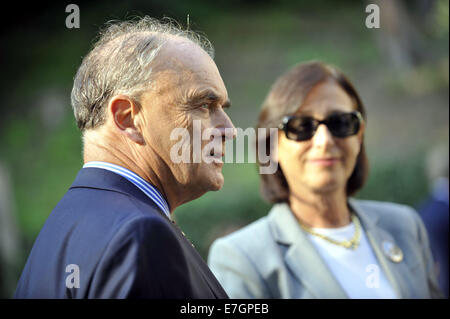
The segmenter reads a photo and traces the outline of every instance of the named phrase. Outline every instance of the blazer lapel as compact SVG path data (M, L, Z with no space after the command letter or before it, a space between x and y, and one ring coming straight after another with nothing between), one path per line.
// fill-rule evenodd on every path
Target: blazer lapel
M353 208L360 219L365 232L368 239L380 265L383 271L393 288L399 298L409 297L407 283L402 279L405 278L405 274L409 274L409 269L403 260L401 263L395 263L389 259L388 259L383 250L383 242L387 241L395 244L395 240L389 233L377 226L378 218L376 214L371 214L367 212L354 200L349 200L350 204Z
M285 260L288 267L300 282L317 298L348 298L345 292L322 259L299 225L296 219L287 204L276 204L269 215L269 223L276 240L279 244L288 246L289 247L285 255Z

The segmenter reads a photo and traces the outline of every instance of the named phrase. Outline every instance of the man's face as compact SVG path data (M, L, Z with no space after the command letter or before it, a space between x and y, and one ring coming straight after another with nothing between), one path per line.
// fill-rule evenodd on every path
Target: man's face
M217 68L210 56L199 47L191 42L181 39L173 38L161 50L152 71L154 75L153 80L154 86L142 95L141 101L142 111L142 130L145 142L143 149L146 154L139 154L142 156L157 157L148 162L161 166L157 170L166 176L159 177L162 182L171 181L175 183L177 189L190 193L191 200L210 190L218 190L222 187L224 182L222 171L221 151L215 153L216 160L211 163L205 163L202 158L201 163L193 163L193 145L192 140L194 121L201 130L200 135L206 128L214 128L220 130L225 138L225 129L235 129L232 123L224 110L229 104L227 91ZM191 137L190 150L190 161L186 163L175 163L171 157L171 149L180 139L171 140L170 135L176 128L187 129ZM209 141L201 140L201 151ZM219 145L225 141L219 138Z

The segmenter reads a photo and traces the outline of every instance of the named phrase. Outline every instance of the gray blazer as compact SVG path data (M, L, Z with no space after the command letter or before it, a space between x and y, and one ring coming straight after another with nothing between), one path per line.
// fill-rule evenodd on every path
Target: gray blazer
M231 298L349 298L344 291L303 231L287 204L275 204L268 215L233 233L217 240L211 246L208 258L210 268ZM436 298L443 297L437 284L426 231L418 214L410 207L392 203L350 199L349 203L358 216L373 250L383 271L399 298ZM392 261L384 242L395 243L403 251L403 259L399 262Z

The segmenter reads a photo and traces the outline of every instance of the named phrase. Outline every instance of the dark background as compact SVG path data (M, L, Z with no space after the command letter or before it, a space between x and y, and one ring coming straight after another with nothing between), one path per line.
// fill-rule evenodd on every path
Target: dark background
M438 144L448 145L449 21L449 4L447 0L397 1L236 1L176 1L170 0L136 1L76 1L80 9L81 25L79 29L67 29L65 7L72 2L23 3L18 1L2 12L0 61L2 69L1 84L0 151L0 297L10 298L35 238L52 209L67 190L82 165L80 134L76 127L70 104L70 92L74 76L83 56L89 51L99 28L108 20L147 15L159 18L170 16L185 25L189 14L190 29L204 32L216 49L216 61L233 103L229 113L236 127L248 128L255 125L261 104L274 79L296 63L314 59L334 64L347 74L360 93L368 113L366 145L371 165L371 172L368 184L356 197L402 203L417 207L428 194L430 182L424 165L428 154ZM210 193L177 209L174 217L205 259L212 240L267 214L270 207L259 195L259 179L255 164L226 164L224 168L225 184L221 191ZM381 13L381 29L366 29L366 5L370 3L378 3Z

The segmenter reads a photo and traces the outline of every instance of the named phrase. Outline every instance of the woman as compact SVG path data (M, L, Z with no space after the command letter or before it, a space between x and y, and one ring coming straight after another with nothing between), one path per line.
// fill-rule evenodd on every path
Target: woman
M426 232L418 215L409 207L392 203L356 200L351 198L364 184L368 173L368 163L364 147L365 113L362 102L350 81L334 67L317 62L310 62L295 66L276 81L264 102L258 124L262 128L278 127L278 155L273 155L280 165L274 175L261 175L263 196L275 204L268 215L236 232L214 242L210 249L209 265L231 298L428 298L441 296L436 283ZM269 146L269 136L261 136Z

